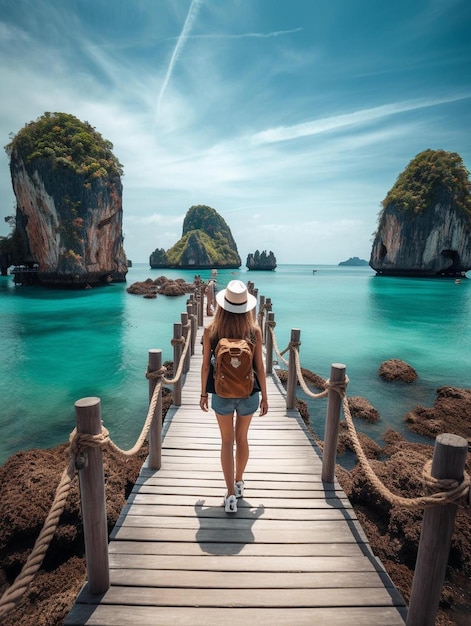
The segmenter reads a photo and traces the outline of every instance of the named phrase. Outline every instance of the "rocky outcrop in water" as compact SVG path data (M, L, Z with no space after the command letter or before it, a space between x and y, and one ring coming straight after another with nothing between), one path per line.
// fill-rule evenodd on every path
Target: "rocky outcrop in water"
M392 358L382 363L379 368L379 374L381 378L387 381L399 381L407 383L411 383L417 380L418 376L413 367L400 359Z
M155 298L159 295L172 296L180 296L191 293L194 293L201 283L201 281L196 279L193 283L187 283L183 278L174 279L170 279L164 276L155 279L149 278L144 281L138 281L134 283L127 288L127 292L131 294L138 295L151 299Z
M426 150L415 157L401 174L383 202L383 207L373 245L369 264L378 274L406 276L461 276L471 268L471 202L469 174L458 154L442 151Z
M10 168L13 187L17 202L16 233L20 240L22 264L28 270L36 268L37 272L14 273L17 282L33 281L57 287L78 287L98 285L112 281L126 281L127 262L123 247L121 166L112 153L112 144L106 141L87 123L83 123L73 116L62 113L46 113L42 118L25 126L6 148L10 158Z
M254 254L250 253L247 258L246 267L251 271L255 270L258 271L271 271L275 269L277 264L276 261L276 257L271 250L268 255L266 251L259 252L257 249Z
M220 269L236 269L240 267L241 261L236 245L229 227L225 221L213 208L202 205L190 207L184 219L182 237L173 247L166 251L161 248L154 251L150 256L150 268L207 269L211 268Z

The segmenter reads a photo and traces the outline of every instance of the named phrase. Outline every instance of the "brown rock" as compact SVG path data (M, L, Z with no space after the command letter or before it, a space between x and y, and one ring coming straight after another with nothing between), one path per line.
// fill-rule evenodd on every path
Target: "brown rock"
M357 431L357 436L363 450L368 458L377 458L380 456L382 449L375 441L363 433ZM348 451L354 452L354 449L348 429L345 421L340 421L339 430L337 452L340 455Z
M158 294L169 296L180 296L186 293L193 293L196 288L197 281L188 284L184 279L169 279L163 275L154 280L149 278L144 281L138 281L134 283L127 288L127 292L131 294L140 295L146 298L156 298Z
M408 383L414 382L418 377L416 371L409 365L403 361L393 358L382 363L379 369L379 374L384 380L391 381L400 381Z
M348 404L350 412L353 417L357 417L365 421L370 422L377 422L380 418L379 412L374 408L368 400L362 397L358 396L348 397Z
M305 368L301 368L302 375L307 385L314 387L322 391L325 389L326 380L312 371ZM286 386L288 378L288 371L286 370L276 369L276 373L282 384ZM297 382L298 387L300 382Z
M169 282L160 288L159 293L168 296L180 296L186 294L185 288L180 284L176 282Z
M434 438L440 433L449 432L459 435L471 442L471 390L467 389L461 389L448 386L437 388L437 397L433 407L427 408L419 405L405 416L405 421L410 429L419 434Z

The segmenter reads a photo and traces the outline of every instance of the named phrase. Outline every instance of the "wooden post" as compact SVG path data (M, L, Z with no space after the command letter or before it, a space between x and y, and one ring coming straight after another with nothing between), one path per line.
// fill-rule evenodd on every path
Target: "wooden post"
M270 323L274 322L275 314L269 311L265 325L265 333L266 341L265 339L266 349L266 374L272 374L273 370L273 339L272 334L269 328Z
M88 578L88 587L91 594L98 595L108 591L110 584L108 546L108 537L105 489L102 450L100 446L85 448L86 463L84 468L79 471L79 478L86 558ZM94 397L86 397L75 402L75 411L77 432L95 435L101 433L102 428L100 398Z
M265 301L265 308L266 314L264 315L268 316L268 313L272 311L272 307L271 298L266 298Z
M173 349L174 377L178 368L183 350L183 346L181 342L182 334L182 323L174 323L173 329L173 336L174 342ZM177 406L181 406L182 392L182 376L173 384L173 403Z
M189 324L188 313L181 313L182 334L186 342L189 330ZM190 349L188 349L185 359L183 368L182 373L186 374L189 370L190 355Z
M447 564L456 513L457 505L453 504L438 505L425 509L424 514L407 619L407 626L434 626ZM453 479L462 481L468 446L467 440L454 434L445 433L437 436L435 444L431 473L432 477L439 479Z
M288 380L287 383L287 394L286 405L287 409L294 409L296 404L296 395L297 377L295 356L294 351L299 351L298 346L291 346L289 353ZM290 343L299 343L301 329L292 329Z
M259 312L258 316L260 320L260 327L262 335L262 340L264 346L266 343L266 338L265 317L266 319L265 312L265 297L264 295L260 295L259 302Z
M162 389L160 389L151 424L148 435L149 451L148 464L150 469L160 469L161 465L161 444L162 422ZM162 351L157 349L150 349L148 357L148 372L154 372L160 370L162 366ZM155 388L161 379L149 378L149 402L151 401Z
M203 326L204 320L204 292L205 288L204 285L200 285L198 289L197 295L198 311L198 325L199 327Z
M257 306L255 306L253 310L253 318L255 323L257 323ZM258 289L253 287L252 294L256 299L258 302Z
M332 484L335 480L335 471L337 447L338 436L340 420L340 412L342 404L342 397L334 390L329 388L325 429L324 444L322 464L322 481ZM344 364L336 363L331 364L330 379L331 383L340 383L345 381L346 367Z
M191 352L191 356L193 356L195 352L197 325L196 311L195 309L194 302L190 302L189 306L187 306L187 310L189 317L190 325L192 333L191 336L191 347L190 345Z

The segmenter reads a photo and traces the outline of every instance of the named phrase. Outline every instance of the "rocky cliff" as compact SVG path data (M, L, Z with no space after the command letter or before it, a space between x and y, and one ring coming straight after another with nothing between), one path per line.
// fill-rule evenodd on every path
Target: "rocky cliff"
M266 251L259 252L259 250L256 250L255 253L249 253L247 259L246 266L249 270L262 271L271 271L275 269L277 264L275 255L271 250L268 255Z
M174 267L195 269L216 268L220 269L224 268L231 269L240 268L241 260L230 229L225 221L213 208L203 205L197 205L190 208L185 216L181 238L170 250L156 249L150 256L150 268L157 268Z
M471 268L471 202L469 174L458 154L428 150L417 155L399 177L384 201L373 245L369 264L378 274L420 276L461 276Z
M127 271L127 262L123 247L121 166L111 151L112 145L106 141L87 123L82 123L73 116L62 113L46 113L42 118L24 127L7 147L13 187L17 202L16 232L21 242L22 265L38 267L37 282L58 287L76 287L91 286L112 281L124 281Z

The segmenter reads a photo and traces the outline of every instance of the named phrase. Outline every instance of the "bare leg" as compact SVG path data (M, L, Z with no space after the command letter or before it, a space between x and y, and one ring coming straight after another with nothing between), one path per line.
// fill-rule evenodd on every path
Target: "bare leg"
M226 484L228 495L234 495L234 436L233 415L221 415L216 413L217 420L219 425L221 436L221 464Z
M242 416L236 415L236 422L235 432L236 442L236 464L235 481L238 482L243 480L243 476L249 457L248 430L252 419L252 415L246 416Z

